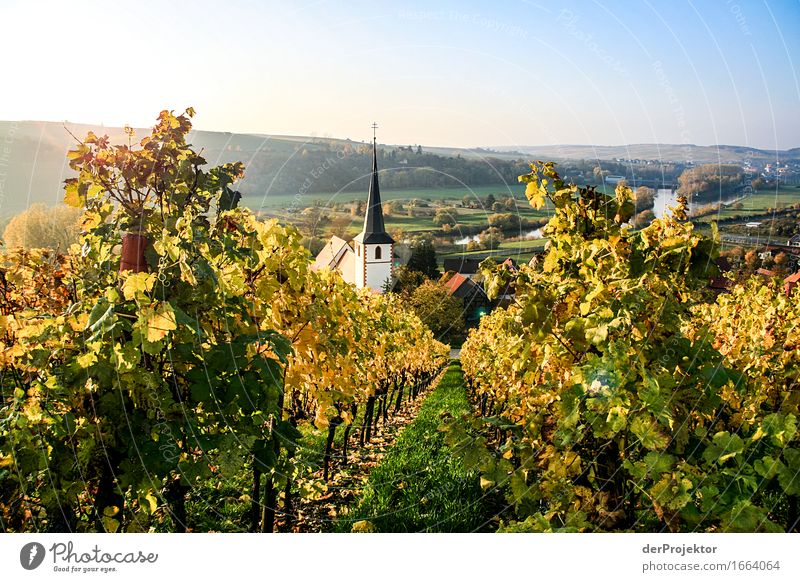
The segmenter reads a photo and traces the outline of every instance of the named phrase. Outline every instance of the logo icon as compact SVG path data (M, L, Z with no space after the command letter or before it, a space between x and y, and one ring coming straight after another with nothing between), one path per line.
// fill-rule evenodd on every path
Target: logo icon
M37 542L30 542L23 546L20 552L20 562L23 568L27 570L33 570L39 567L45 558L45 549L43 545Z

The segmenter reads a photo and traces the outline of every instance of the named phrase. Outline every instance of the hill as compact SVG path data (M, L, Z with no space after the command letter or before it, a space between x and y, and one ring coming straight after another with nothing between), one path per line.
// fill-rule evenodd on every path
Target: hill
M772 151L740 146L724 145L700 146L692 144L628 144L630 145L612 146L571 145L497 147L492 149L502 152L513 151L539 159L604 160L658 160L667 162L703 164L716 163L738 163L748 159L754 162L775 162L777 157L781 161L800 158L800 148Z
M528 171L527 161L533 159L563 160L564 175L580 181L590 179L592 167L599 164L614 174L628 175L625 165L610 161L620 158L677 161L665 172L676 177L681 170L680 164L689 159L695 163L738 162L748 159L754 162L774 160L777 153L736 146L689 146L669 144L636 144L628 146L588 146L582 145L524 146L464 149L460 148L399 145L380 145L381 184L384 190L458 188L517 184L517 176ZM286 200L293 200L292 207L310 206L313 194L354 192L353 196L366 191L370 165L369 144L348 139L200 131L192 131L190 140L212 165L234 161L244 161L248 173L240 188L244 195L256 198L269 207L271 197L277 206L286 206ZM70 123L31 121L0 121L0 217L12 216L39 201L54 205L62 200L62 181L71 175L65 154L75 142L73 136L82 137L90 130L100 135L107 134L115 142L123 143L127 138L122 128ZM776 152L782 157L800 157L800 147L786 152ZM634 168L637 176L646 170L664 173L664 167ZM145 136L150 129L137 129L137 136Z
M245 162L247 175L239 186L244 195L260 198L298 196L320 193L366 191L371 164L369 144L345 139L229 133L225 132L193 131L189 136L192 143L212 165L235 161ZM0 143L5 144L5 151L0 147L0 216L12 216L36 202L58 203L62 197L61 183L71 175L65 154L76 142L72 135L83 138L90 129L99 135L108 134L112 142L123 143L128 140L122 128L68 123L29 121L16 122L0 121ZM445 188L517 183L516 177L528 168L524 162L514 160L520 156L501 154L491 157L480 151L470 152L444 148L427 149L409 146L380 145L381 184L385 190L415 188ZM147 135L148 129L136 129L136 136Z

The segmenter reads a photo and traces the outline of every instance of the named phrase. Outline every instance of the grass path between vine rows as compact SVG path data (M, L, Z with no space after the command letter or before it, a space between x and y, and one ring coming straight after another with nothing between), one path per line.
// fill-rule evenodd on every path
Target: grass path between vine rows
M364 488L372 470L379 465L389 449L393 446L406 426L414 420L427 396L434 390L445 374L441 374L413 400L408 398L408 387L405 392L400 410L389 415L388 422L379 422L377 429L368 443L358 447L359 428L353 431L346 461L341 455L344 437L344 430L337 430L331 467L331 480L324 484L324 494L299 500L298 519L290 531L279 521L280 531L310 532L328 532L336 529L340 518L347 515ZM301 452L305 462L311 467L317 467L313 474L317 485L322 485L322 466L326 432L306 426L303 440L305 444ZM363 423L363 406L356 418L355 425Z
M370 473L378 466L408 425L414 421L428 396L434 392L447 373L443 373L432 382L431 386L422 390L415 399L409 399L406 388L399 411L390 413L386 422L381 421L369 442L363 446L358 446L359 426L363 420L363 406L355 420L356 430L351 432L347 460L343 458L344 429L337 430L330 470L331 478L326 484L322 479L324 451L327 432L308 423L298 427L303 434L298 454L304 464L311 469L311 474L304 477L304 485L314 492L310 495L295 497L296 514L289 524L280 510L276 518L277 532L329 532L338 528L340 518L349 514L367 483ZM202 488L196 498L190 499L191 529L199 531L243 531L241 526L250 510L250 498L236 497L241 489L248 486L247 479L249 475L243 473L240 481L233 481L220 489Z
M454 361L438 385L425 399L414 421L404 428L394 445L388 449L380 464L370 472L366 484L347 515L339 518L338 531L351 531L355 523L355 530L385 532L464 532L492 530L492 505L483 495L477 473L465 471L461 461L444 441L444 435L439 429L443 422L442 413L456 417L472 412L466 393L460 363Z

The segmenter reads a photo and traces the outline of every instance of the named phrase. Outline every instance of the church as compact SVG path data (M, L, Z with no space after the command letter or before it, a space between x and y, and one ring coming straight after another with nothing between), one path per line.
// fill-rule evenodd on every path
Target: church
M391 281L392 275L394 251L394 241L385 229L380 194L378 175L376 138L373 138L373 153L372 170L363 229L350 243L334 235L317 256L312 266L314 270L328 268L338 271L345 281L354 284L358 288L369 288L376 292L382 292L387 281Z

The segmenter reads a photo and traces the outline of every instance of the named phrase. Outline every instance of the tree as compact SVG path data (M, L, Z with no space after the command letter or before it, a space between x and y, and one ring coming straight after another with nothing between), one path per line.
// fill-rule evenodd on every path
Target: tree
M303 246L309 250L309 252L312 256L316 256L325 246L326 242L322 239L317 237L304 237L301 242Z
M433 223L438 226L443 226L447 225L452 226L456 224L457 222L455 218L455 210L451 208L440 208L436 210L433 220Z
M402 202L399 200L393 200L383 204L383 210L386 215L401 215L404 209Z
M407 265L409 270L421 272L429 279L435 279L439 277L440 273L438 269L438 264L435 247L430 237L422 237L413 243L411 256Z
M730 256L734 258L740 263L744 258L745 252L743 248L739 246L737 246L730 249Z
M656 194L655 190L646 186L639 186L634 193L634 199L636 206L636 211L641 212L648 209L652 209L655 204L655 198Z
M411 307L416 314L431 330L436 338L448 342L455 342L463 340L465 331L465 324L462 302L457 298L449 295L446 287L438 281L426 281L412 292L409 301Z
M744 260L745 251L741 246L736 246L724 251L721 251L720 256L728 258L732 264L737 266L741 266Z
M599 166L595 166L593 169L593 175L596 180L602 183L607 175L610 173L608 170L604 170Z
M685 169L679 177L679 193L686 196L710 193L718 193L732 190L740 186L743 178L743 171L739 166L730 164L706 164L695 167Z
M784 252L779 252L774 258L774 267L777 272L784 275L789 271L788 267L789 259L788 255Z
M6 227L4 233L4 241L7 248L22 247L27 249L36 248L50 248L65 252L72 243L76 242L80 230L79 221L81 210L62 205L48 207L44 204L38 203L33 205L27 210L13 217Z
M410 294L421 285L428 280L422 272L411 270L406 264L395 269L393 274L394 282L390 290L395 293L402 294Z
M493 208L494 203L495 204L496 200L493 194L489 193L486 197L485 202L485 208L489 208L489 209Z
M745 267L748 272L752 273L756 271L759 265L759 259L755 251L750 250L745 253L744 258Z
M407 241L408 236L406 232L402 227L398 226L391 226L388 231L390 235L394 240L396 244L401 244Z
M407 235L405 231L400 227L394 227L389 230L390 235L394 240L396 246L403 244L407 240Z
M346 215L342 214L336 214L330 221L329 231L333 235L346 239L348 235L350 225L352 224L352 219Z
M523 219L518 213L510 213L501 213L493 214L488 217L488 224L504 232L518 233L523 227Z
M355 201L351 207L351 214L355 216L363 216L364 212L365 204L363 200Z
M503 235L501 230L495 227L490 227L479 233L479 242L484 249L493 249L499 246L503 239Z
M306 207L301 212L300 225L303 231L313 237L317 236L321 228L330 221L329 216L325 209L321 206L315 206Z
M656 217L653 211L648 209L641 212L635 216L634 221L634 226L639 229L644 228L650 224Z

